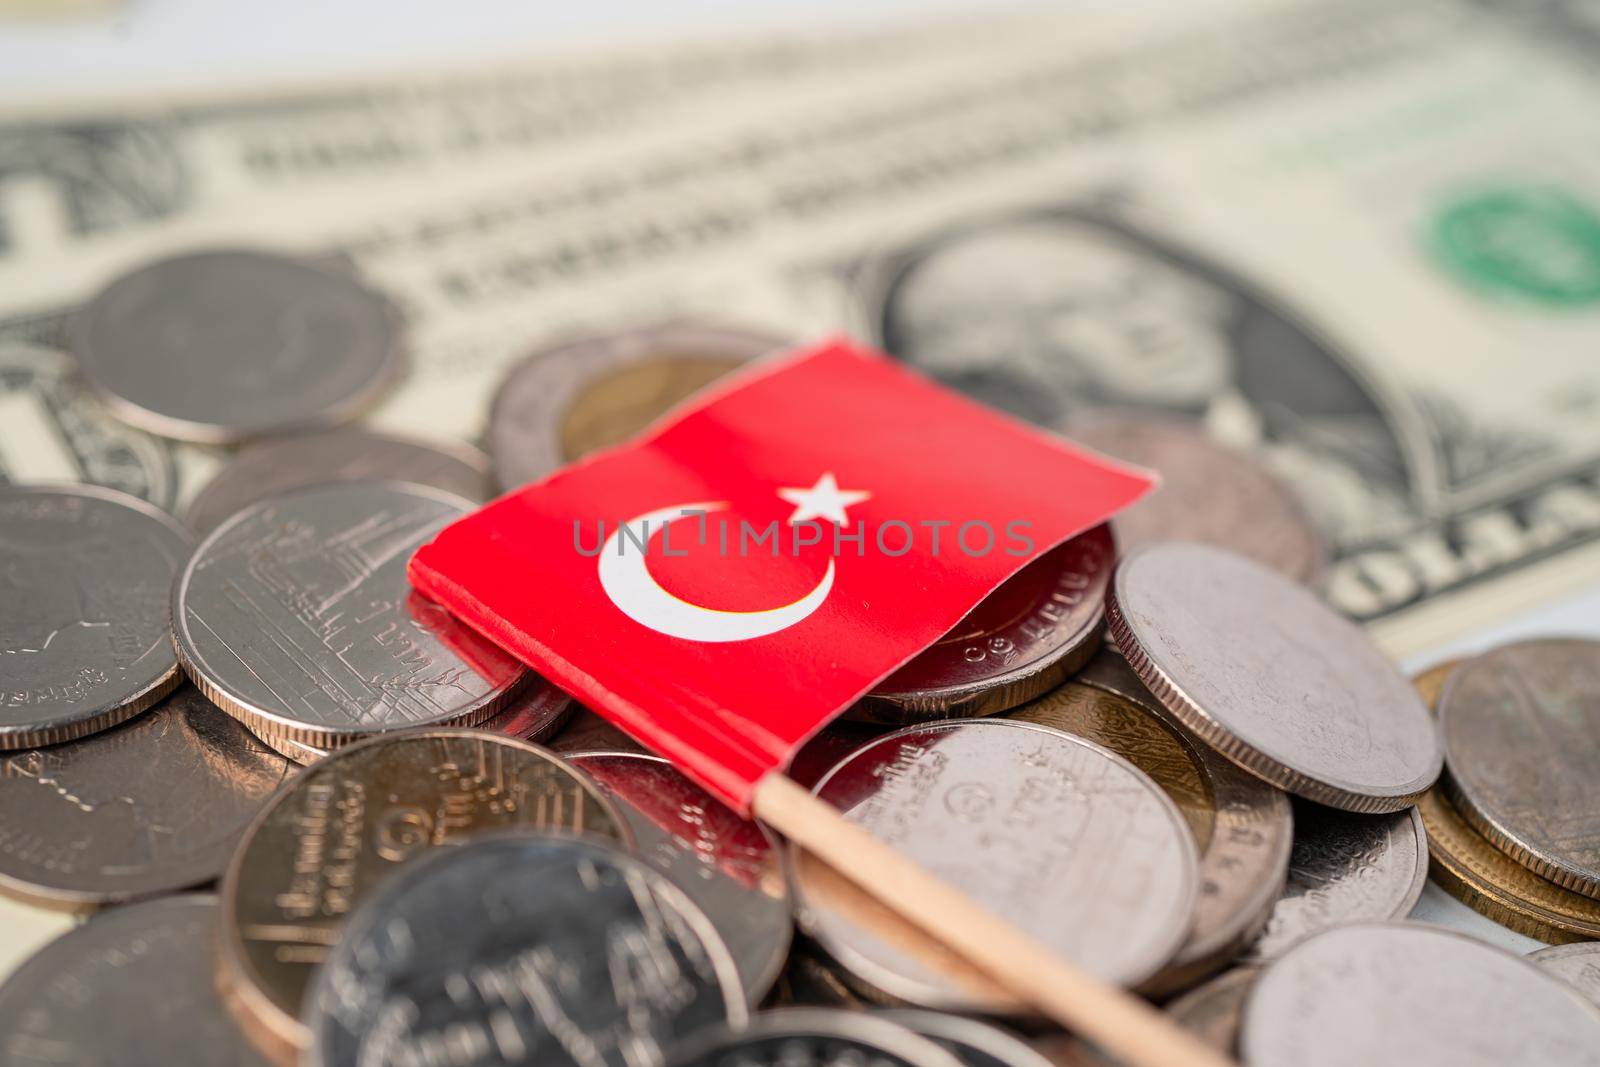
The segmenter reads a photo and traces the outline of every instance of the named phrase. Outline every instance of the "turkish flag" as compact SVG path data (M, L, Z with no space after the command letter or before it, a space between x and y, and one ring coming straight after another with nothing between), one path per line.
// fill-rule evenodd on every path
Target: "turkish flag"
M937 640L1001 582L1045 551L1114 515L1150 489L1150 477L968 401L849 341L832 340L764 362L734 377L635 438L499 499L448 527L415 554L409 571L416 588L674 763L718 797L745 814L756 782L785 763L810 735L909 658Z

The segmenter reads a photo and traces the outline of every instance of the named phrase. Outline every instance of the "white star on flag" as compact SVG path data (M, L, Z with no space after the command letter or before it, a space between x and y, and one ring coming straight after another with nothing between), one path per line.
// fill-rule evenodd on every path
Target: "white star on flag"
M824 472L813 487L808 489L789 487L782 487L777 490L779 497L797 506L787 522L792 525L815 518L822 518L842 526L847 525L846 508L871 498L870 492L840 489L832 472Z

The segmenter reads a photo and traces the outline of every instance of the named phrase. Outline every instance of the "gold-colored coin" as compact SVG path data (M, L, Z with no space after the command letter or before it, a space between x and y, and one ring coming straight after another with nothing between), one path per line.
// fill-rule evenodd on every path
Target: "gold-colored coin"
M294 1064L310 1038L299 1019L301 1003L314 969L339 938L342 921L398 865L433 848L453 844L474 833L504 829L591 834L632 843L620 814L588 779L539 746L471 729L440 729L380 737L345 747L310 767L277 792L248 831L223 882L219 982L230 1007L260 1048L278 1063Z
M1437 786L1422 797L1419 808L1427 833L1433 879L1448 892L1478 912L1512 930L1546 942L1563 943L1600 938L1600 901L1577 893L1547 881L1502 852L1471 827Z
M738 360L684 354L662 356L620 366L587 382L566 411L561 424L561 446L568 462L629 439L673 407L743 364Z

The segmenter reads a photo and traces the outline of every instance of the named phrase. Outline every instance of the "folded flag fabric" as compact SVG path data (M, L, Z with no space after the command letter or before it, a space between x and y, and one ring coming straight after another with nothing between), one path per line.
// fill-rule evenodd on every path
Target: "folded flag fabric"
M1151 478L967 400L848 340L834 339L766 361L680 409L637 438L500 498L449 526L416 553L409 569L414 585L484 635L670 760L719 798L746 814L756 782L782 768L809 736L905 661L938 639L997 585L1054 545L1106 520L1150 490Z

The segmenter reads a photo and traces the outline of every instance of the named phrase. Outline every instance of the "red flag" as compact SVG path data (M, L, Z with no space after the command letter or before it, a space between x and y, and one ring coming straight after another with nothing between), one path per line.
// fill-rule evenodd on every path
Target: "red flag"
M416 553L409 568L414 585L557 684L671 760L722 800L747 814L753 787L765 774L781 768L806 738L901 664L944 634L997 585L1042 552L1105 520L1149 490L1150 478L979 406L847 341L835 339L753 367L631 442L561 470L452 524Z

